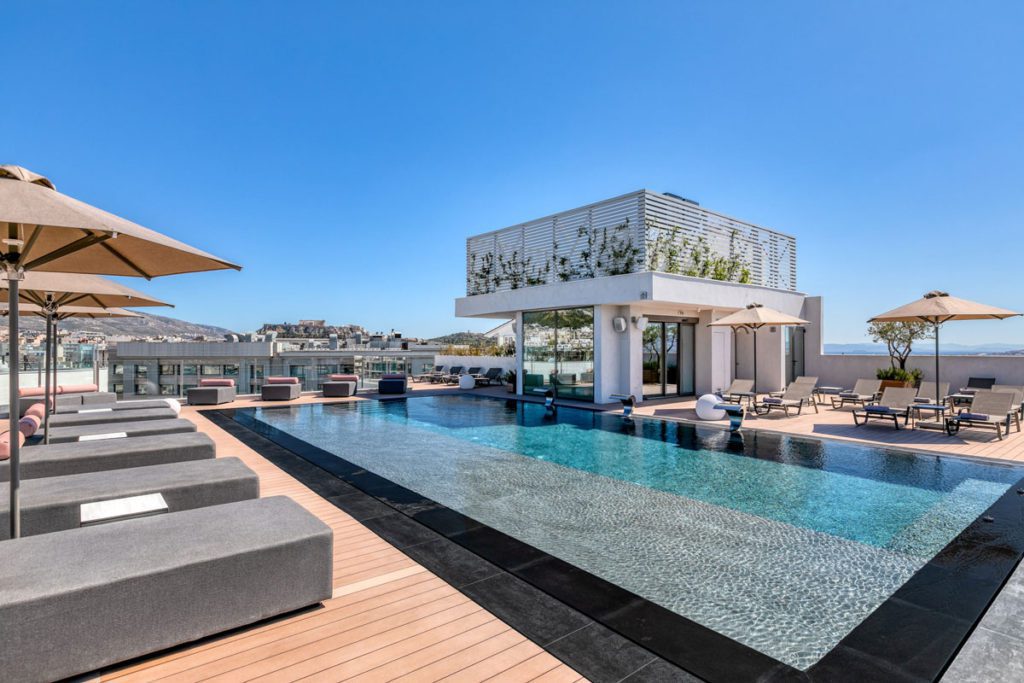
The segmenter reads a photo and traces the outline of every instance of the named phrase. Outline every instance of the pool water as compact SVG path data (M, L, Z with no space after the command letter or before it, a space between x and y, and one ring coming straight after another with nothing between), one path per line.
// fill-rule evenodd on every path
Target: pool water
M372 401L257 410L255 418L354 463L801 670L816 662L1024 475L1021 468L778 435L739 433L657 420L624 421L617 416L561 407L554 419L537 404L462 396L436 396L384 402Z

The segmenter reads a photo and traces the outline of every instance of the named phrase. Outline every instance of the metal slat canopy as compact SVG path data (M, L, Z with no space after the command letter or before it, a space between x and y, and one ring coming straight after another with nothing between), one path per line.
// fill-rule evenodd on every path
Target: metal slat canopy
M10 512L11 538L20 537L19 491L20 487L20 448L18 440L18 317L19 287L27 272L37 271L105 275L118 275L149 278L180 273L241 268L236 265L125 219L60 193L49 179L19 166L1 165L0 170L0 259L8 285L10 360L9 402L10 478Z

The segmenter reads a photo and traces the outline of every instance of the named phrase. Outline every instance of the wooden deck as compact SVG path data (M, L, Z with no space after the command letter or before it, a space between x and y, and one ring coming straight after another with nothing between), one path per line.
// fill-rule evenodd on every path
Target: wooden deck
M585 680L581 676L347 515L187 406L181 413L216 441L218 457L236 456L260 475L261 496L288 495L334 529L334 595L323 607L211 639L102 673L99 680L126 683L133 681L393 681L541 681L553 683ZM254 401L241 400L237 405L257 405ZM303 396L302 402L322 400Z
M894 428L891 422L875 421L871 424L856 428L853 422L851 405L837 410L827 404L818 406L818 413L807 407L800 416L785 417L780 410L766 416L747 415L743 430L762 430L798 435L846 440L874 446L893 447L934 453L977 457L1024 462L1024 432L1011 431L1010 436L999 440L993 430L964 430L953 436L935 430ZM647 402L637 407L635 414L700 422L696 415L694 398L672 401L663 400Z

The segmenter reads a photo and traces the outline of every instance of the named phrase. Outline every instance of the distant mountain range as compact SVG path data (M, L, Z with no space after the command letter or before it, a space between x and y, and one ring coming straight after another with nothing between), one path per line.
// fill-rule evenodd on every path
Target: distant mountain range
M189 337L202 336L220 338L232 331L221 327L190 322L168 317L144 313L139 318L100 318L96 319L78 318L70 318L59 323L60 330L84 333L99 333L109 336L154 337ZM43 318L25 315L21 317L21 329L43 332L45 328Z
M464 345L472 348L486 346L490 346L494 344L494 340L486 336L482 333L474 332L456 332L428 340L431 342L441 345Z
M951 344L940 343L940 350L942 354L951 355L1024 355L1024 344L1020 343L964 344L949 343ZM868 343L826 343L824 346L826 354L866 355L887 355L886 347L882 344ZM925 341L914 345L915 349L922 353L930 353L933 349L933 342Z

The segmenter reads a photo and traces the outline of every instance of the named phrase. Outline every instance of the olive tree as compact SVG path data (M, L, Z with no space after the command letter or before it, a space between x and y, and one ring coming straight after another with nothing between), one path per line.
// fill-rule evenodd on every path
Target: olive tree
M873 342L886 344L890 359L891 366L906 370L906 363L911 353L913 344L917 341L932 338L934 333L932 325L922 322L874 322L869 325L868 333Z

